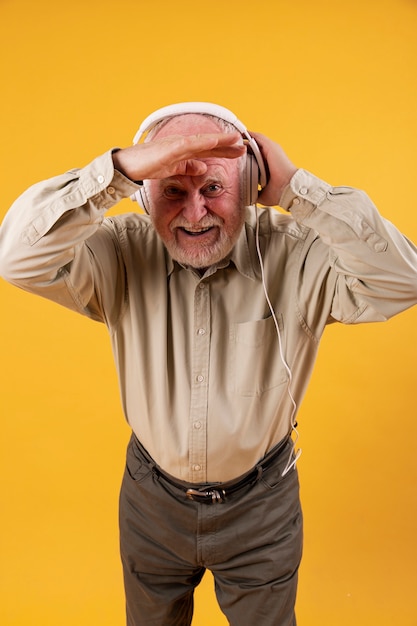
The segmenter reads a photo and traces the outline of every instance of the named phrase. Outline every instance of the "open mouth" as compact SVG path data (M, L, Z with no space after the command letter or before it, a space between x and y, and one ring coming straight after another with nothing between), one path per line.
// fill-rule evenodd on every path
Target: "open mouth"
M184 227L179 227L179 230L187 235L192 237L196 237L201 236L211 231L214 227L212 226L208 226L208 227L197 229L188 229Z

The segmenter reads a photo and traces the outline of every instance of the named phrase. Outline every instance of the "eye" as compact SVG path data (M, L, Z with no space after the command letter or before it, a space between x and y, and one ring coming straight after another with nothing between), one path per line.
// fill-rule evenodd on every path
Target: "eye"
M164 189L164 193L165 197L172 199L180 198L183 194L183 190L179 187L172 185L170 186L169 186Z
M205 186L202 191L203 195L211 197L219 195L222 192L223 188L221 184L216 182L214 182Z

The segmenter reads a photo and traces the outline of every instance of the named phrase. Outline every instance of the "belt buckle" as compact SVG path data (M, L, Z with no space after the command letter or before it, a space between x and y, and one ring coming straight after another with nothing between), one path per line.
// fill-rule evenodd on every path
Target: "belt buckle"
M191 488L186 490L186 497L194 501L207 503L221 503L225 501L225 497L226 495L224 490L213 489L201 490Z

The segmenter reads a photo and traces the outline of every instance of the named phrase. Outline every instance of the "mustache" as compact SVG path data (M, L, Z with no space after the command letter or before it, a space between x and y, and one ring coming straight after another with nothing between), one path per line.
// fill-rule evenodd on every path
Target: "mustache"
M181 228L186 229L191 231L196 230L206 229L215 226L220 226L223 224L223 220L219 217L214 215L207 215L197 222L191 222L187 220L180 216L177 217L171 222L170 229L173 230L177 228Z

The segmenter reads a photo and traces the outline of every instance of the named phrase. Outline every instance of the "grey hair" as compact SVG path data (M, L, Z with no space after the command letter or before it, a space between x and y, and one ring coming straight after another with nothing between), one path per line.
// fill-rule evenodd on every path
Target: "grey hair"
M157 133L171 120L175 117L181 117L187 115L192 115L196 114L201 115L211 120L218 126L221 131L225 133L229 133L238 132L238 129L231 123L223 119L213 115L204 113L180 113L173 116L163 119L150 129L145 139L145 142L149 141L154 138Z

